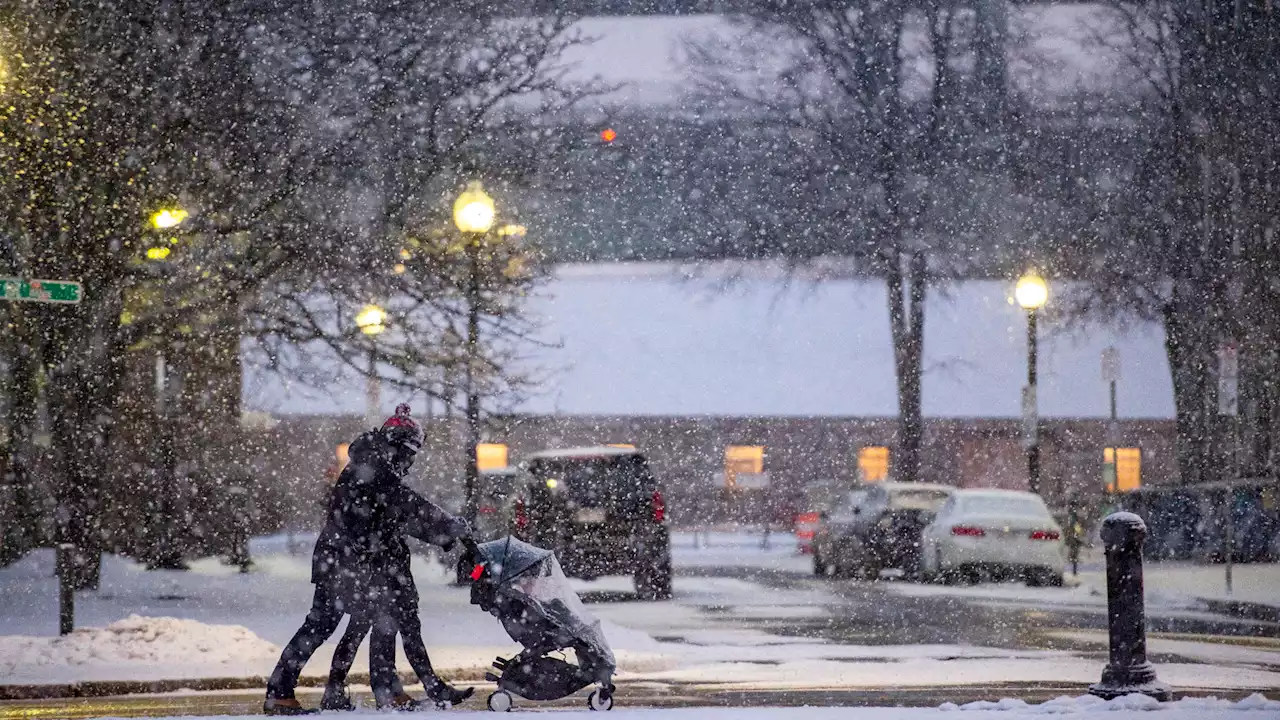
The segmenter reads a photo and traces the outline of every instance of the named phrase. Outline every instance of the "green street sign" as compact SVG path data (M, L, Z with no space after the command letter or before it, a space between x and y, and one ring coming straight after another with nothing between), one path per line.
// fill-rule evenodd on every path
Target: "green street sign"
M25 280L17 278L0 277L0 300L52 303L79 303L82 297L82 285L78 282L59 280Z

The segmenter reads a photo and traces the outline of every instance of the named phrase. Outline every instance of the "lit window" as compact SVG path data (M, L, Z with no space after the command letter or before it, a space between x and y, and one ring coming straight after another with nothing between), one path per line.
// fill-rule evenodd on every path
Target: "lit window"
M737 475L742 474L759 474L764 472L764 446L727 446L725 452L725 481L727 487L735 487L737 483Z
M507 467L508 463L508 449L505 444L493 443L481 443L476 446L476 463L479 470L497 469Z
M882 446L867 446L859 449L857 459L860 478L863 482L879 482L884 480L888 477L889 455L889 448Z
M1137 448L1105 448L1104 453L1104 475L1107 492L1127 492L1136 490L1141 487L1141 450Z

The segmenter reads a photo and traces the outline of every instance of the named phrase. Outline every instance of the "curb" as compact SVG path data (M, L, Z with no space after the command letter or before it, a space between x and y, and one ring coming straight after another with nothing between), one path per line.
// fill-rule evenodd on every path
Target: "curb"
M0 701L35 700L47 700L73 698L93 698L137 694L159 694L186 690L198 692L237 690L265 690L268 678L264 676L181 679L146 681L85 681L77 683L0 685ZM485 669L474 668L442 669L441 673L452 681L479 682L484 679ZM298 687L323 687L326 680L325 674L299 677ZM369 678L367 673L350 673L348 684L369 684ZM401 680L407 685L419 683L417 677L411 672L401 673Z
M1248 601L1202 598L1197 596L1196 600L1203 603L1210 612L1237 618L1280 624L1280 606Z
M639 700L637 707L791 707L814 706L869 707L936 707L944 702L963 703L1014 697L1036 705L1061 696L1075 697L1087 694L1087 684L1048 682L981 683L907 687L741 688L731 686L706 688L697 683L655 683L640 679L619 682L617 696L622 700ZM255 716L265 684L265 678L227 678L198 681L116 682L93 682L68 685L20 686L0 686L0 692L11 693L24 687L34 694L5 696L12 706L0 705L0 718L32 718L26 703L55 703L61 700L78 699L86 703L113 698L110 702L125 701L120 695L173 692L184 689L205 692L245 690L243 695L221 694L207 698L215 711L228 704L237 706L235 711L222 714L244 714L246 701ZM1230 690L1188 687L1174 688L1174 699L1210 696L1236 701L1261 690L1251 689ZM536 705L545 708L568 707L580 701L581 695ZM301 682L299 687L317 688L321 683L312 678L312 682ZM33 716L57 717L42 711ZM198 696L189 694L180 698L189 701ZM353 682L362 683L364 679L352 676ZM73 690L79 694L53 694Z

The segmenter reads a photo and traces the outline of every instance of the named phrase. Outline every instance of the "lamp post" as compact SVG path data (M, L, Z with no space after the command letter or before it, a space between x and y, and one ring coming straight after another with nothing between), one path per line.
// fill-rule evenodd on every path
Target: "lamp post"
M170 417L172 387L170 367L167 361L170 337L162 333L156 348L154 367L155 416L157 421L157 438L158 446L157 471L161 487L163 528L158 539L159 546L152 555L150 566L154 569L185 569L181 554L176 546L177 505L176 500L177 485L174 429ZM150 224L154 230L161 232L176 228L188 218L189 212L180 208L165 208L151 214ZM171 253L170 242L163 241L147 249L146 258L153 262L165 262Z
M383 308L375 304L368 304L357 314L355 321L361 332L369 338L369 372L367 390L366 425L372 427L378 424L381 407L380 379L377 370L377 336L385 330L386 314Z
M478 181L472 181L453 204L453 217L455 224L466 239L466 250L468 261L467 285L466 289L467 309L466 361L465 372L466 396L467 456L465 471L463 516L469 521L474 521L477 513L476 491L478 482L477 449L480 439L480 415L479 398L474 375L479 338L480 275L479 270L481 243L492 227L496 216L495 203Z
M1038 493L1040 488L1040 457L1038 436L1037 387L1037 315L1048 299L1048 288L1045 280L1033 271L1029 271L1018 280L1015 289L1015 298L1020 306L1027 312L1027 383L1023 393L1024 440L1026 447L1028 475L1028 487L1031 492Z

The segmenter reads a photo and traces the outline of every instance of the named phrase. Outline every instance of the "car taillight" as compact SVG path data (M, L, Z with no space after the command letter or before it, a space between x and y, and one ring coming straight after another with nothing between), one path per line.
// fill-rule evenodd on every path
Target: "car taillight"
M652 514L654 523L662 523L665 519L665 502L662 493L656 489L652 496Z
M496 511L495 507L485 505L487 506L481 506L477 509L479 514L484 515L494 514Z
M969 526L953 526L951 529L951 535L958 536L981 537L985 536L985 532L982 528Z
M1048 530L1038 530L1030 533L1030 540L1055 541L1059 540L1060 536L1059 532Z
M518 500L515 504L515 526L517 530L525 530L528 525L528 517L526 511L524 500Z

